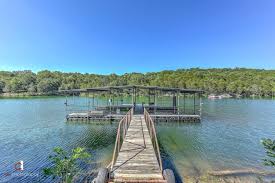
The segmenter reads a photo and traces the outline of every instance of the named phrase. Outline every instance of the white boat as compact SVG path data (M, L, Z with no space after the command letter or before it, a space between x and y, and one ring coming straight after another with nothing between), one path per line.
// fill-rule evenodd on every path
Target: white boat
M208 99L222 99L222 96L218 95L216 95L212 94L208 96Z

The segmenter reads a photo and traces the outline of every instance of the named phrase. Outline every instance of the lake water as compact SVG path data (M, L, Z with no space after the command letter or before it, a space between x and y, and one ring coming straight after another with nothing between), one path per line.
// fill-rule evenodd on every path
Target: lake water
M260 142L261 138L270 138L275 139L275 101L269 100L234 99L214 100L209 100L205 99L203 102L203 117L201 123L157 123L157 133L161 149L161 155L163 159L165 167L174 169L177 176L185 179L200 176L210 171L219 170L254 169L259 170L270 171L271 169L262 165L262 160L265 156L265 152ZM117 122L112 124L106 122L93 124L73 123L66 123L65 118L66 112L64 104L64 98L60 97L53 97L51 98L7 99L0 99L0 182L51 182L51 179L44 177L41 172L43 168L50 165L48 158L54 147L59 146L67 150L71 149L78 146L85 147L92 155L92 161L86 166L83 173L90 172L96 172L99 167L105 166L110 163L116 135ZM14 164L20 160L24 161L24 171L20 173L14 169Z

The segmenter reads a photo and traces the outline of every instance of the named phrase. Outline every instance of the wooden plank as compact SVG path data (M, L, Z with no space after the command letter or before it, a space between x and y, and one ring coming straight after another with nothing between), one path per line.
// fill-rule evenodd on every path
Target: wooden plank
M124 181L131 182L129 181L138 182L154 182L163 181L163 177L157 159L151 140L143 115L135 115L132 120L128 129L124 140L112 172L111 173L111 177L114 182L126 182Z

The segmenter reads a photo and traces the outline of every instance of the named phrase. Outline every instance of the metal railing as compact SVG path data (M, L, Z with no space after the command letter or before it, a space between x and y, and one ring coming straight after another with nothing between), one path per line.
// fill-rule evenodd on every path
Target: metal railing
M111 165L111 172L113 169L113 167L116 161L117 157L122 145L122 143L125 137L129 126L132 119L133 113L133 108L127 112L127 113L121 120L119 123L117 131L116 141L115 144L115 148L114 148L112 160Z
M149 133L152 143L159 165L161 171L163 170L161 156L160 157L160 152L157 138L156 133L154 122L151 117L150 115L144 107L144 116L145 120Z

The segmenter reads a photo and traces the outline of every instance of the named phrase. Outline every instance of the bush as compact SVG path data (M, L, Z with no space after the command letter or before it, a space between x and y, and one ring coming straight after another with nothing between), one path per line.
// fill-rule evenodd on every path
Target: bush
M73 179L74 176L78 173L79 169L78 165L78 161L82 161L90 157L91 156L87 151L86 153L85 148L76 147L78 148L73 149L71 155L70 155L60 147L56 147L53 151L54 151L54 155L49 156L49 157L53 164L53 166L49 168L44 168L43 171L44 174L49 176L53 176L53 179L57 178L57 177L61 179L62 182L67 183L71 183Z
M271 139L263 139L262 142L263 145L266 150L266 154L269 158L268 159L264 159L264 164L268 166L275 166L275 140L272 141Z

